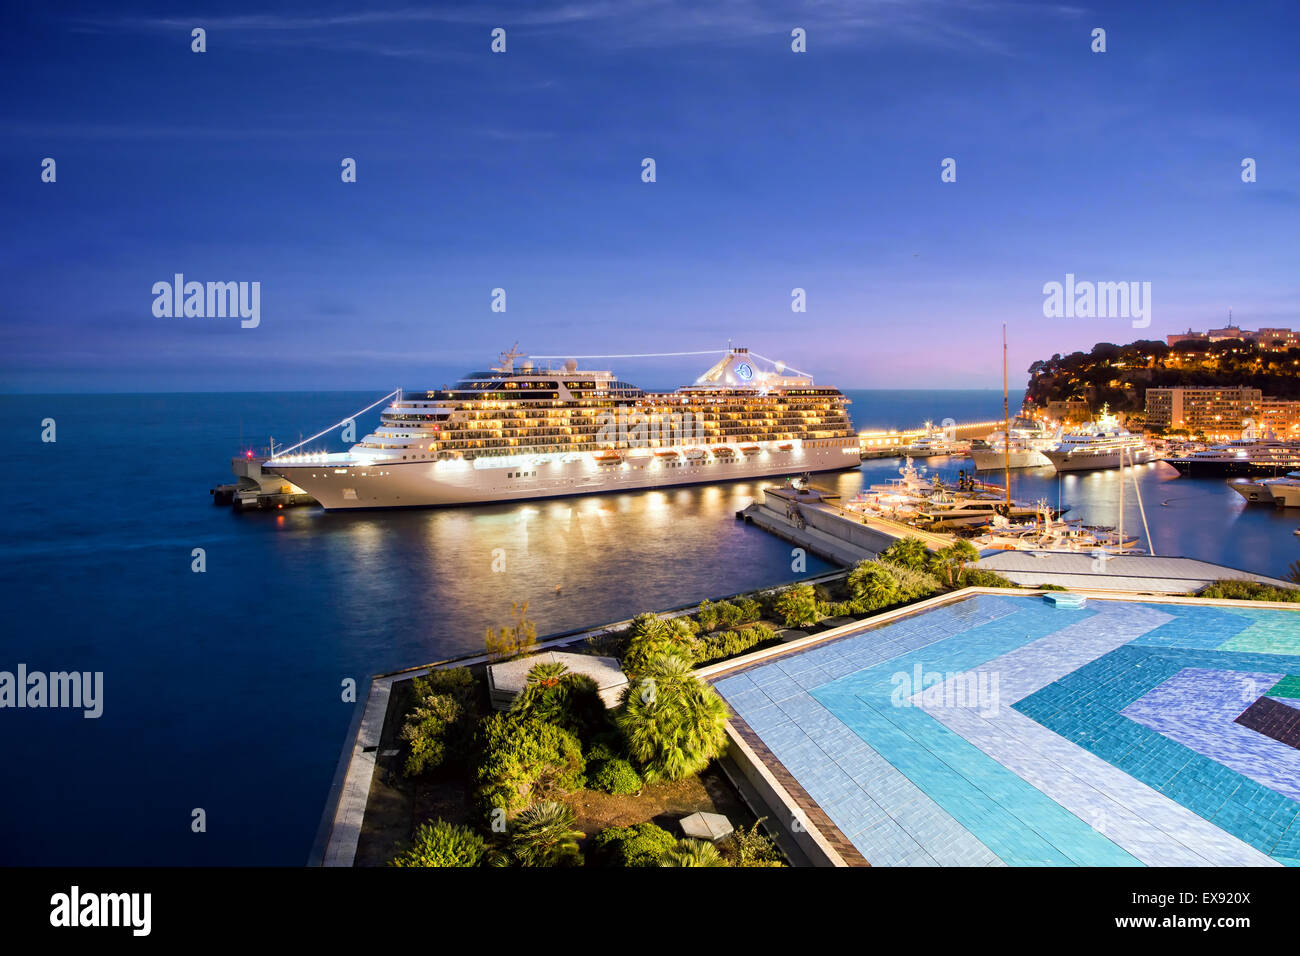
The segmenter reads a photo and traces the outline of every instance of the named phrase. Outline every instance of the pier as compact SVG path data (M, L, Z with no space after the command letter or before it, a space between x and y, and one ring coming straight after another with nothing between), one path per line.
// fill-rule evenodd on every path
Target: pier
M913 457L926 457L947 453L942 451L930 451L914 448L916 442L940 432L951 441L964 442L984 438L991 432L1004 427L1005 422L1000 420L951 425L947 429L919 427L914 429L864 429L858 433L861 456L862 460L899 457L907 454Z
M851 512L838 505L839 495L824 489L814 488L766 487L762 497L737 513L737 519L756 525L825 559L844 565L852 565L861 560L874 558L900 538L916 537L932 549L944 548L955 540L954 536L922 531L901 522Z

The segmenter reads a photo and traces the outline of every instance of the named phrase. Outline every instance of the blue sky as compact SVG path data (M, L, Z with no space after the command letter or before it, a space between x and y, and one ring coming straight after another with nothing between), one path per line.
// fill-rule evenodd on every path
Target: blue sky
M436 387L516 342L537 353L642 353L745 344L843 387L1000 387L1000 322L1009 323L1013 387L1032 360L1093 345L1223 324L1300 326L1296 45L1300 8L1295 2L1063 4L945 0L829 0L785 3L573 0L566 3L280 4L272 14L233 4L35 4L0 33L0 194L5 212L0 261L0 391ZM1044 319L1042 286L1069 273L1082 279L1152 282L1153 325L1141 332L1122 319ZM247 330L231 319L155 318L151 285L180 271L190 280L261 282L261 325ZM695 376L708 359L600 362L645 385L673 385ZM489 52L491 28L507 29L507 53ZM790 52L790 29L806 28L808 53ZM1241 183L1241 158L1257 159L1258 183ZM939 182L942 158L957 159L957 183ZM190 52L192 27L207 29L207 53ZM358 182L340 182L342 158L358 160ZM1090 52L1092 28L1107 29L1107 53ZM40 182L42 158L57 159L57 183ZM790 312L793 287L807 290L807 313ZM489 310L494 287L507 289L507 313ZM641 159L656 159L657 183L641 182Z

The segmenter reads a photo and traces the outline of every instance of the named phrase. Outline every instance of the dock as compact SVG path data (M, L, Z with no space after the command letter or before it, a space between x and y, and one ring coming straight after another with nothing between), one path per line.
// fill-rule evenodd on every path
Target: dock
M839 496L832 491L814 486L801 489L790 487L770 487L763 489L762 501L756 500L736 514L738 519L758 526L825 559L845 566L876 557L897 540L906 537L917 537L932 549L944 548L955 540L954 536L922 531L904 523L848 511L838 504Z
M214 505L232 507L235 511L256 510L277 510L289 507L312 505L317 503L313 497L281 476L264 472L261 467L267 458L245 455L232 458L231 463L232 470L238 481L215 486L209 490Z

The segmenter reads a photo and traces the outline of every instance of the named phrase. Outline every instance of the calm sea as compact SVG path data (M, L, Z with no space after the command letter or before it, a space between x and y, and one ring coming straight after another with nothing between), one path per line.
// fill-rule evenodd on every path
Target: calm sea
M476 650L487 625L507 622L512 601L526 601L541 634L575 628L791 579L789 546L733 518L757 490L748 483L448 510L326 514L314 508L241 515L209 503L208 487L227 480L229 458L251 444L291 441L345 417L379 396L341 393L0 396L0 414L10 453L0 571L8 625L0 632L0 669L104 671L104 716L85 720L79 711L4 710L0 748L8 783L0 793L0 864L301 864L306 860L353 709L341 700L341 682ZM1300 554L1299 515L1247 508L1222 482L1178 480L1168 468L1153 465L1137 471L1155 548L1278 575ZM913 426L926 419L989 420L1001 415L1001 394L993 391L850 392L859 426ZM1113 473L1056 479L1050 471L1017 476L1017 495L1061 499L1090 522L1115 524L1119 490ZM881 460L829 480L848 492L893 474L899 463ZM1126 527L1141 527L1136 498L1128 495ZM206 812L207 833L191 833L192 810ZM57 442L40 441L45 418L56 420ZM954 476L960 461L932 460L929 466ZM195 547L205 550L206 572L190 571ZM493 573L493 551L504 548L506 571ZM828 567L810 559L812 574Z

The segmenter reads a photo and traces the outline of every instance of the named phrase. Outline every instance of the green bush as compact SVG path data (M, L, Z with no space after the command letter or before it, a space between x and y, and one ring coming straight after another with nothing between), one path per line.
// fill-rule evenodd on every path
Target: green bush
M773 840L760 831L759 826L762 821L758 820L748 830L739 826L722 843L721 848L730 865L737 867L780 867L785 866L784 858Z
M1198 592L1192 592L1192 596L1208 598L1272 602L1300 602L1300 590L1273 586L1254 581L1230 579L1221 579L1207 586Z
M903 590L892 566L879 561L863 561L856 565L847 578L847 585L855 601L867 611L875 611L904 601Z
M663 853L658 864L662 867L721 867L727 865L717 848L711 843L693 839L681 839Z
M897 540L881 553L880 558L886 562L917 571L924 571L930 555L929 549L920 538L909 536Z
M586 675L570 672L565 664L556 662L543 662L529 669L524 687L516 697L510 709L511 713L521 717L531 717L556 725L586 741L610 725L607 710L594 680Z
M903 601L908 601L930 596L941 590L942 584L938 578L923 570L917 570L908 566L896 565L891 565L891 572L897 581Z
M788 627L794 627L813 624L818 620L817 596L813 587L805 584L792 586L781 591L773 598L772 607L774 614Z
M700 664L723 659L743 653L775 638L775 631L771 626L763 622L754 622L733 631L720 631L701 638L698 647L696 664Z
M478 697L476 679L468 668L433 669L425 676L414 678L410 684L410 692L415 702L399 732L399 738L408 744L404 772L408 776L415 776L435 769L445 763L461 763L466 758L473 735L473 726L478 714Z
M582 788L585 763L578 740L569 731L536 719L509 714L494 714L482 723L480 745L481 758L475 775L480 802L487 814L498 807L511 815L531 804Z
M658 866L660 858L666 850L675 845L676 841L672 834L653 823L648 822L625 827L611 827L598 832L589 843L589 863L611 867L651 867Z
M630 763L624 759L615 757L600 762L588 775L589 787L606 793L618 795L630 795L639 793L642 788L642 780Z
M679 779L698 772L726 748L725 725L729 715L726 705L714 689L694 676L688 664L678 657L667 655L650 662L637 682L630 684L616 718L627 742L629 755L641 766L643 778L648 782Z
M630 630L626 649L622 662L624 671L630 675L640 674L652 659L668 654L673 654L680 657L689 664L695 661L698 641L695 636L695 625L689 618L681 617L670 619L663 618L651 613L645 613L635 618Z
M432 823L425 823L417 831L411 846L389 862L389 866L404 867L473 867L481 864L486 852L486 842L471 829L439 820Z
M583 860L578 841L585 838L585 834L574 829L575 820L573 810L565 804L555 801L544 801L522 810L513 822L506 850L512 860L520 866L533 867L557 867L581 865Z
M962 587L1018 588L1018 585L1006 578L994 572L976 568L966 568L960 572L958 585Z
M405 776L416 776L435 769L443 764L447 757L449 746L454 747L454 743L449 744L449 738L454 738L464 710L454 698L446 694L433 694L426 697L411 711L399 733L399 738L407 743L407 755L404 768Z

